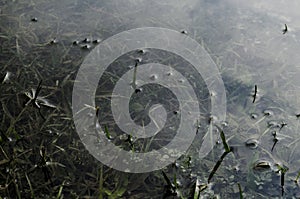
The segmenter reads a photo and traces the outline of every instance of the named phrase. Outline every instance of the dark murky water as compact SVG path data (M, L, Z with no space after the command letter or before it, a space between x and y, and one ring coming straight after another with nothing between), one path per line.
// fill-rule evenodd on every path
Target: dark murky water
M241 192L248 198L300 198L299 180L296 178L300 170L300 140L298 131L299 119L296 115L300 113L298 88L300 84L299 79L299 11L300 4L296 1L284 2L280 1L248 2L231 0L223 1L132 1L68 1L18 1L0 2L0 24L1 126L0 195L4 198L134 198L194 198L196 186L201 190L200 198L238 198ZM85 148L75 130L72 113L72 90L77 71L88 54L102 41L120 32L139 27L161 27L175 30L194 39L206 49L219 69L226 88L227 106L227 117L223 127L228 143L233 149L222 161L220 166L208 184L207 179L224 151L224 147L218 132L217 142L213 150L204 159L199 159L199 150L202 138L208 129L210 117L210 93L204 85L205 77L188 75L194 74L191 66L173 54L155 49L132 52L118 58L99 82L99 86L96 95L96 103L100 108L99 120L101 125L107 126L113 143L127 150L142 150L145 143L153 143L151 139L142 140L126 137L114 123L110 108L110 94L116 82L123 73L133 67L138 57L141 64L156 62L172 66L186 75L198 90L197 95L201 101L200 130L189 151L173 164L163 169L168 179L159 171L149 173L135 174L124 173L107 167L98 162ZM164 98L170 122L163 132L155 137L156 143L147 149L157 149L174 137L170 129L177 128L179 111L178 101L170 99L175 95L161 87L144 87L135 93L130 103L131 115L139 125L147 124L150 119L145 113L150 109L153 97L157 99ZM254 85L257 85L257 98L253 104ZM41 87L38 97L34 97L41 79ZM283 34L284 23L288 25L288 32ZM157 74L152 74L151 78L155 80ZM170 188L170 181L175 188Z

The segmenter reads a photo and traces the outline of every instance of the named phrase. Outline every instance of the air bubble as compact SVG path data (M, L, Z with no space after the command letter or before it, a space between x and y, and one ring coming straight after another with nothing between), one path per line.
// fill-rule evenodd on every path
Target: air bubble
M273 111L269 110L264 110L263 113L265 116L272 116L274 114Z
M143 49L139 49L137 52L140 54L145 54L146 52L147 51Z
M251 116L252 119L257 119L258 118L258 114L254 113L252 113Z
M92 43L96 44L100 43L101 40L99 39L95 39L95 41L94 39Z
M277 121L269 121L268 123L268 127L271 128L280 128L281 126L281 124Z
M181 33L184 34L188 34L187 30L181 30Z
M139 93L142 92L143 89L141 88L137 88L136 90L135 88L135 93Z
M79 43L78 39L77 41L76 39L74 42L73 40L73 45L78 45Z
M224 121L220 124L224 127L227 127L228 126L228 122Z
M216 92L212 91L211 90L210 95L211 97L215 97L216 96Z
M174 74L172 72L168 72L167 75L168 76L172 76Z
M57 44L58 42L59 41L55 38L51 40L50 43L51 44Z
M152 80L155 80L159 77L155 74L154 74L150 76L151 81Z
M84 45L80 48L87 50L91 48L91 46L87 44L85 45Z
M39 20L35 17L34 17L32 18L31 19L32 22L37 22Z
M92 39L86 38L81 42L86 43L90 43L92 41L90 40Z
M271 168L271 164L267 161L258 161L254 164L253 169L256 170L260 171L264 170L267 170Z
M245 143L246 146L252 149L253 149L257 148L258 144L258 141L255 139L252 138L248 139Z
M173 112L176 116L179 112L180 111L173 111Z
M137 58L134 60L138 63L141 63L142 62L142 58Z
M127 67L129 70L134 68L134 66L132 65L130 65Z
M209 123L211 123L217 120L217 117L212 115L209 117Z

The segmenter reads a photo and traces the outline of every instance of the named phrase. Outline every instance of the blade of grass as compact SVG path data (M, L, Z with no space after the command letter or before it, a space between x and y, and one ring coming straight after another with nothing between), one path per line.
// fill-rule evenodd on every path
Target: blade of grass
M229 146L226 141L225 135L222 129L216 125L216 126L220 132L220 136L222 140L223 145L226 152L230 152L231 150Z
M65 181L64 180L59 189L59 191L56 198L58 199L62 198L62 192Z
M299 179L300 175L300 171L299 171L297 176L295 180L295 182L296 184Z
M243 193L239 182L238 185L239 191L240 199L243 199Z
M232 151L227 152L229 151L225 151L215 165L213 169L209 175L208 179L208 183L210 183L210 181L218 169L221 164L223 160L226 156L227 154L231 152Z
M105 125L104 130L105 134L108 139L112 138L110 136L110 135L107 125L106 127Z
M31 196L31 198L35 198L34 193L32 186L32 185L28 176L26 172L25 175L27 181L30 188Z
M176 189L172 183L171 183L170 179L169 179L164 171L162 171L163 176L165 180L167 183L168 187L172 189L173 190L175 190Z
M104 183L103 174L103 166L101 166L99 170L99 194L98 199L103 199L103 181Z

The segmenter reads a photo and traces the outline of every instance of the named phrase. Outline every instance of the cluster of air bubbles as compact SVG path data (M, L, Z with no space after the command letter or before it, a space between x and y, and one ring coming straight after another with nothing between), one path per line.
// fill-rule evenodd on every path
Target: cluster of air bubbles
M101 42L101 40L100 39L96 39L92 40L91 38L84 38L84 39L80 41L81 40L77 40L73 41L73 45L76 46L80 46L82 50L83 49L86 50L91 49L93 43L95 45Z
M95 45L100 43L101 41L101 40L97 38L93 40L92 39L87 37L82 40L75 40L71 43L75 46L80 46L81 49L86 50L90 49L92 48L92 44L94 44ZM52 45L60 43L58 42L60 41L56 38L54 38L50 40L48 44ZM37 17L33 17L29 20L32 22L36 22L34 23L38 22L38 18Z

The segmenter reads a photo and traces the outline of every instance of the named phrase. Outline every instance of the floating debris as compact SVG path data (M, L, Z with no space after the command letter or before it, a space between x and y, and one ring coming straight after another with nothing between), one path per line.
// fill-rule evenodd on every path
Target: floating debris
M9 82L12 75L12 73L7 71L6 74L3 79L2 84Z
M134 70L133 75L133 79L132 84L133 90L134 88L136 93L137 93L137 89L136 91L137 87L136 78L137 74L137 70L138 62L135 62Z
M278 141L279 140L275 137L273 140L274 143L271 149L271 153L272 152L274 148Z
M41 79L38 85L36 90L32 89L32 93L31 94L27 92L25 92L25 95L29 97L30 98L28 102L24 105L27 106L30 104L31 104L40 111L39 112L39 113L41 117L45 120L45 118L42 114L40 110L41 108L41 107L38 102L38 100L37 102L38 96L41 90L41 85L42 81Z
M288 32L288 28L286 23L285 25L285 27L282 31L284 35L285 34Z
M253 101L252 102L254 103L257 97L257 85L255 85L253 97Z
M32 105L33 105L33 107L37 108L41 117L45 120L45 117L42 115L41 110L41 105L52 108L56 108L56 106L47 101L44 97L40 97L39 94L41 90L41 86L42 80L38 83L37 89L31 89L31 93L29 92L25 92L24 94L30 99L26 102L25 106Z

